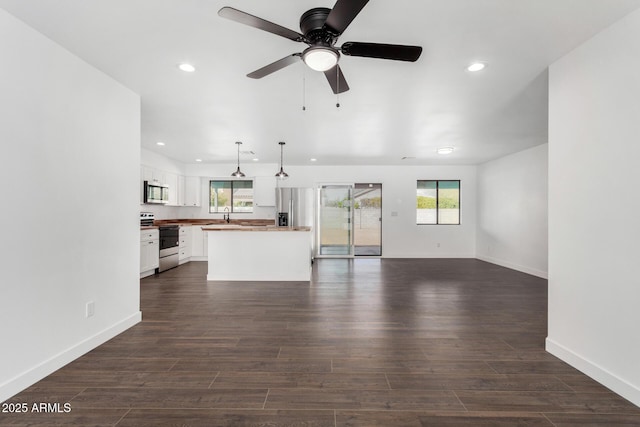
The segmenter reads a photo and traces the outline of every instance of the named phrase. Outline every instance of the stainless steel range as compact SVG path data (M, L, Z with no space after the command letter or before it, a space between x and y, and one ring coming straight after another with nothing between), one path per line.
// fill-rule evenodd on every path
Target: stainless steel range
M148 226L153 226L154 224L154 214L151 212L140 212L140 225L141 227Z
M159 237L160 241L159 252L159 267L156 271L159 273L178 266L179 262L179 225L167 225L159 227Z

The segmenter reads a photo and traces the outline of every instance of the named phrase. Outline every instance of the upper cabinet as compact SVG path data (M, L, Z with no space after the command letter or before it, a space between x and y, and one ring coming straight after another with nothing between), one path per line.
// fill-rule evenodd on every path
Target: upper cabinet
M201 192L201 181L200 177L193 177L189 176L184 178L184 193L183 206L200 206L201 204L200 196Z
M179 206L185 206L185 176L179 174L178 179L178 202L177 202Z
M165 180L164 184L169 187L169 196L167 206L179 206L178 201L178 196L180 192L179 186L178 175L173 173L168 173L168 171L165 175Z
M254 177L253 185L254 193L254 206L271 207L276 205L275 196L276 180L275 176L263 176L261 177Z
M148 166L142 166L142 181L147 181L162 184L166 184L165 172Z
M141 169L140 197L141 203L144 203L143 196L143 181L148 181L169 186L168 201L164 206L201 206L200 196L201 190L200 186L201 184L200 177L187 177L174 173L164 171L143 165Z

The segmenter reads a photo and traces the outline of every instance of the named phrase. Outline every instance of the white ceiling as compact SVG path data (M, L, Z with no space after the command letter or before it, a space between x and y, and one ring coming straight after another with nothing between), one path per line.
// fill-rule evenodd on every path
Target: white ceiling
M241 155L242 163L256 157L267 164L279 162L279 141L285 141L285 165L306 165L313 156L322 165L475 164L547 142L547 66L578 45L639 6L640 0L371 0L337 42L356 41L418 45L424 48L421 58L415 63L342 56L340 63L351 90L339 96L340 108L323 74L306 69L302 61L259 80L248 79L246 74L289 54L302 51L305 45L218 17L217 10L228 5L298 31L300 14L313 7L333 7L334 0L0 0L0 6L142 96L142 146L188 164L199 158L212 163L235 162L237 140L244 142L242 148L256 153ZM464 68L478 59L489 64L483 72L472 74ZM198 70L189 75L177 69L180 62L191 62ZM445 157L434 152L438 146L455 146L455 153ZM303 94L307 111L302 111ZM416 159L401 160L405 155Z

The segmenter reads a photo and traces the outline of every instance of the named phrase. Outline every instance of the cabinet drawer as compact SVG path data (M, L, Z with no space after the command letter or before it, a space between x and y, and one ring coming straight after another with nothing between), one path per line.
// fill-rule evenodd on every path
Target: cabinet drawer
M140 234L141 242L143 242L153 240L158 240L159 238L159 230L155 229L150 229L152 230L141 230Z
M179 233L179 247L182 248L190 246L191 234L191 226L180 226Z
M183 260L191 257L191 252L190 248L180 248L179 251L179 260Z

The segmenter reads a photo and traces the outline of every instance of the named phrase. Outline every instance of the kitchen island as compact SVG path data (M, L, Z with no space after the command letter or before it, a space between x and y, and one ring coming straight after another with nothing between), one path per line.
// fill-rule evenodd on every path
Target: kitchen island
M247 226L243 226L227 224L202 226L203 231L208 232L208 269L207 280L212 281L304 281L308 282L311 278L312 243L310 227Z

